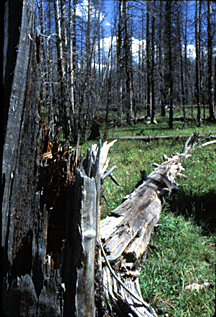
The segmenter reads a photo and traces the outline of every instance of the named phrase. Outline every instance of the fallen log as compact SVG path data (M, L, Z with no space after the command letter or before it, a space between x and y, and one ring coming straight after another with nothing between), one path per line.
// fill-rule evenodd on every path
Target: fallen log
M120 140L140 140L148 142L152 140L162 140L177 139L175 140L183 139L187 139L191 136L187 135L184 135L170 136L160 135L162 136L134 136L116 137L110 137L106 139L111 140L115 139ZM216 137L216 135L210 135L208 136L200 135L198 136L203 138L210 139L215 139Z
M139 273L136 269L134 262L142 256L146 250L150 240L151 235L159 220L162 209L163 202L169 195L174 188L177 188L176 179L182 175L181 173L184 169L181 162L191 154L188 153L197 141L197 135L193 134L186 142L181 154L176 154L172 157L164 156L164 163L158 166L136 190L130 194L122 204L112 211L110 216L101 221L101 235L104 265L103 270L103 283L105 290L107 304L112 312L116 312L120 316L130 313L134 316L157 316L151 306L143 301L139 287ZM121 307L121 312L115 307Z

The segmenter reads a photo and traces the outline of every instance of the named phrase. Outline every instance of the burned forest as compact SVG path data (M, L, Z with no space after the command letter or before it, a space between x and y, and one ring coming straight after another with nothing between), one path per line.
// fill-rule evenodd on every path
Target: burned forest
M35 0L6 0L1 6L1 35L3 47L2 139L1 154L2 164L1 187L2 215L1 248L2 288L2 311L5 316L107 317L142 316L155 317L161 315L155 303L157 296L152 301L144 299L140 282L142 276L140 265L151 247L162 253L161 248L150 241L157 230L162 211L173 192L179 190L178 178L185 178L183 164L196 150L215 145L216 133L216 5L214 1L161 1L153 0L145 1ZM163 162L157 164L149 158L155 169L141 171L141 178L116 207L103 214L103 202L108 206L113 197L108 197L106 184L109 179L115 191L122 185L114 171L126 167L113 164L112 157L120 142L139 142L157 148L158 144L171 141L179 145L181 151L170 154L160 153ZM154 131L161 121L164 131L173 131L167 135L146 132L149 126ZM195 132L188 129L189 134L179 131L191 125L196 126ZM205 124L211 124L211 133L205 133ZM208 288L213 287L209 281L205 281ZM204 127L200 135L196 129ZM180 129L175 134L176 123ZM136 172L131 168L131 174Z

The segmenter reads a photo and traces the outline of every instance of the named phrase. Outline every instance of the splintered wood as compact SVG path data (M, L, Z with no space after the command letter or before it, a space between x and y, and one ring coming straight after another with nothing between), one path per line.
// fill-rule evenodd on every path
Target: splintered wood
M118 316L123 316L130 313L134 316L157 316L155 312L151 306L143 301L139 287L139 273L136 269L136 260L140 258L146 250L155 227L156 227L160 217L163 202L168 198L172 190L177 187L176 179L182 175L182 160L189 156L188 152L196 143L197 139L197 135L193 134L186 142L181 154L175 154L169 158L164 154L164 163L158 165L154 163L155 169L139 187L135 191L131 193L123 203L110 213L112 214L100 222L100 234L101 235L104 264L103 273L103 283L105 291L107 303L112 312L116 312L116 307L122 307L118 312Z
M131 260L137 259L142 255L148 246L152 231L159 220L162 207L162 201L177 185L175 182L176 178L181 175L182 168L181 161L185 154L178 154L167 160L154 170L148 177L122 204L112 211L110 216L101 221L101 237L104 244L104 248L108 255L107 258L111 261L117 260L122 255Z

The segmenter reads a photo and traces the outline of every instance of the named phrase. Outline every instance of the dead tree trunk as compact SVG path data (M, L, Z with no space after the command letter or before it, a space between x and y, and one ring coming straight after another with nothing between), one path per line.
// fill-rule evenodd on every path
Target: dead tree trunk
M41 81L39 46L39 40L36 36L35 27L34 1L30 0L22 1L7 1L4 8L5 28L4 36L5 40L4 76L4 107L5 111L4 134L2 153L2 235L1 239L2 263L2 292L3 296L2 301L3 313L7 316L63 316L64 301L63 296L63 287L60 268L62 240L65 236L64 227L66 223L65 218L65 206L60 208L63 199L59 199L67 189L65 185L67 180L65 172L66 168L65 160L62 153L58 153L58 139L56 139L51 152L50 152L46 161L43 156L50 146L46 124L39 116L39 96Z
M49 139L49 129L44 118L40 118L38 104L41 79L35 28L34 4L33 0L25 0L21 3L17 1L15 8L13 0L5 3L5 37L4 82L4 107L5 105L4 139L2 151L2 237L1 241L3 278L2 283L2 303L4 316L95 316L94 291L94 261L95 237L99 229L98 186L95 180L100 180L98 173L99 169L105 172L108 164L105 157L98 151L96 156L94 151L89 152L88 160L84 162L85 173L81 163L77 169L78 153L74 155L68 144L64 145L63 149L59 148L60 138L63 131L59 130L52 145ZM13 47L18 44L18 53ZM14 14L20 18L14 21Z
M82 164L77 168L75 184L71 192L70 202L67 215L67 223L65 247L64 253L63 278L66 289L65 299L64 316L95 316L94 291L94 263L95 257L94 252L95 248L96 228L96 186L94 178L91 178L87 176Z
M35 262L42 264L42 258L45 250L41 244L45 230L46 210L40 212L38 208L40 201L40 194L36 187L36 182L38 175L38 170L36 161L38 156L38 141L37 137L38 127L38 104L40 85L40 64L38 64L38 49L36 45L34 6L34 1L30 0L5 2L4 12L5 22L5 45L4 49L6 53L4 61L4 103L5 109L4 136L2 166L3 183L2 194L2 241L3 263L3 311L8 316L28 316L36 315L37 305L37 298L41 289L40 279L42 272ZM14 21L14 16L18 17ZM18 48L17 54L14 52Z

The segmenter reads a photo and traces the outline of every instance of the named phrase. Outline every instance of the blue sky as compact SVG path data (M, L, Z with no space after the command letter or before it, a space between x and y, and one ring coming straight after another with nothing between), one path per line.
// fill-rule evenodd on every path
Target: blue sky
M110 41L111 29L114 22L114 0L105 0L104 3L105 14L103 23L104 33L104 38L103 43L104 45L107 49L108 51L110 45ZM137 20L132 20L135 25L137 21L138 23L136 27L137 31L133 32L132 39L132 49L135 56L134 55L135 58L140 47L138 46L142 44L142 40L140 36L141 34L141 26L140 26L138 21L141 16L141 10L134 8L133 9L133 13ZM188 36L188 52L189 56L194 57L195 57L194 38L194 27L192 24ZM194 19L195 5L195 1L190 0L189 2L188 0L188 17L192 22ZM139 2L133 2L136 4L138 3L138 6L141 6L145 11L145 5L146 1L144 0ZM145 30L144 31L144 47L145 45ZM116 40L115 36L114 38L114 42ZM145 24L144 27L145 28Z

